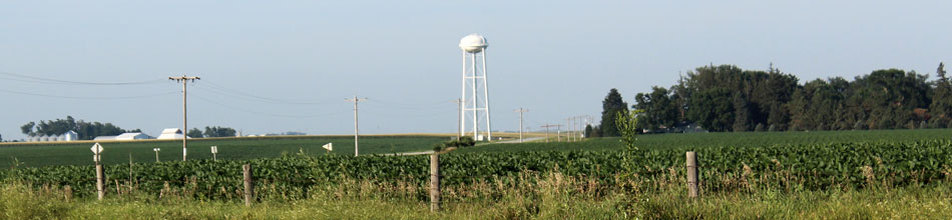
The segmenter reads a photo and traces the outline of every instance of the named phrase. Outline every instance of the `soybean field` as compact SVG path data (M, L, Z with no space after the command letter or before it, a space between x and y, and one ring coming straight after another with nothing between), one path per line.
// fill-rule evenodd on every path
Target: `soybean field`
M331 154L354 155L353 136L299 136L297 137L256 137L195 139L189 141L188 158L194 160L213 159L210 146L217 146L219 152L217 156L218 160L244 160L256 158L271 158L287 154L303 152L311 154ZM25 143L0 145L0 163L5 169L11 166L34 167L56 165L93 165L91 148L93 141L84 141L80 143L56 142L35 144ZM104 149L102 157L104 164L128 164L131 160L135 163L151 163L156 161L154 148L160 148L158 161L173 161L182 159L182 140L163 141L151 140L119 142L100 142ZM360 138L359 154L380 154L431 150L433 145L449 139L449 136L364 136ZM322 146L328 143L333 143L334 150L328 153Z

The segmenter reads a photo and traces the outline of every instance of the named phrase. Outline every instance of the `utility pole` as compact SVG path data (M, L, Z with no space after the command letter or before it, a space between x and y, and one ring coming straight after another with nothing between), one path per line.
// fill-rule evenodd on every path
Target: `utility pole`
M573 116L572 121L573 119L573 140L577 142L579 139L579 131L580 131L579 127L581 120L580 121L580 116Z
M572 142L572 136L571 134L573 126L572 128L572 126L573 122L571 117L570 117L566 119L567 124L566 125L567 131L566 129L567 138L566 136L567 142Z
M457 99L453 101L452 102L457 104L457 108L458 118L457 123L458 123L457 127L458 129L456 141L457 140L458 142L463 134L463 126L462 110L463 100L461 99Z
M549 135L549 127L556 127L560 130L560 126L562 125L555 124L557 125L548 124L541 126L541 127L545 128L546 136L546 143L550 142L549 141L548 139ZM559 138L556 140L560 141L560 132L559 132L557 136Z
M183 131L182 129L183 135L183 161L186 161L187 153L187 137L188 139L187 132L188 130L187 125L187 86L186 86L189 81L193 82L196 80L200 80L200 77L188 77L185 73L180 77L169 77L169 79L178 82L182 82L183 88L182 86L183 100Z
M517 111L516 109L515 112L518 112L520 117L519 126L519 140L521 144L523 141L523 113L528 112L528 109L525 109L520 107Z
M355 157L358 156L358 138L359 134L358 119L358 103L362 101L366 101L368 99L366 98L359 98L356 96L352 97L354 98L346 99L346 100L354 103L354 129L355 127L354 136Z

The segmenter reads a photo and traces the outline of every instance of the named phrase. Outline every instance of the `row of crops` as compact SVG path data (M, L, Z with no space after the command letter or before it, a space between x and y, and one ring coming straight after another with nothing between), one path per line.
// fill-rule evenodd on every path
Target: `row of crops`
M895 187L936 183L952 180L952 142L943 140L908 142L846 143L799 145L775 145L763 147L709 147L697 149L704 187L709 191L731 190L728 182L760 180L762 184L786 185L793 184L804 190L822 190L834 187L867 187L871 184ZM189 188L197 196L204 198L227 198L239 190L241 186L241 165L247 163L252 165L256 179L279 191L305 193L310 188L354 183L359 181L409 185L424 188L428 180L429 158L425 156L386 157L382 156L353 157L334 155L289 155L284 157L243 161L216 161L204 160L142 164L108 165L105 169L108 183L131 184L139 191L158 193L171 187ZM628 153L619 150L605 151L537 151L493 153L445 154L440 157L444 186L462 186L486 180L534 181L523 178L526 173L543 175L556 172L566 176L586 178L604 186L619 186L621 181L634 178L644 183L683 176L684 150L649 149ZM94 191L94 166L51 166L36 168L20 168L4 171L3 179L58 187L69 185L80 196L92 195Z

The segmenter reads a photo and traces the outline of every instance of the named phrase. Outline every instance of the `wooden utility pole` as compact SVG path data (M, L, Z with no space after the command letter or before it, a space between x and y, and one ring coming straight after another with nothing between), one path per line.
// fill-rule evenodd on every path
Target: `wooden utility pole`
M461 99L457 99L457 103L458 111L457 109L458 117L458 129L457 140L458 142L461 138L463 134L463 119L462 110L463 100Z
M516 109L515 112L518 112L520 117L519 124L519 140L521 144L523 141L523 114L526 112L528 112L528 109L525 109L520 107L517 111Z
M546 143L550 142L549 141L549 127L556 127L560 129L560 126L562 125L555 124L557 125L548 124L541 126L541 127L545 128L546 138ZM560 142L560 134L561 133L557 134L558 139Z
M354 135L354 136L355 157L358 156L358 138L359 134L358 119L358 103L362 101L366 101L368 99L366 98L359 98L356 96L352 97L354 98L346 99L346 100L354 103L354 130L355 128Z
M686 160L687 176L689 195L690 198L698 198L698 170L696 157L696 153L693 151L687 151L686 154Z
M180 77L169 77L169 79L178 82L182 82L183 88L182 86L183 100L183 131L182 129L183 137L183 161L186 161L187 155L187 138L188 138L187 134L188 130L187 125L187 84L189 81L193 82L196 80L200 80L200 77L189 77L184 74Z
M573 128L572 123L573 125L572 117L570 117L566 119L567 124L566 125L567 130L566 131L567 137L566 135L567 142L572 142L572 130Z

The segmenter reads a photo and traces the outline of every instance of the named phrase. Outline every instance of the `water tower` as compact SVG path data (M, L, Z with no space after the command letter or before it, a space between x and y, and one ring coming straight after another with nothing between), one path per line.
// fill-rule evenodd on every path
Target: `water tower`
M475 140L479 140L479 127L480 111L485 115L485 136L488 140L492 140L490 109L489 105L488 86L486 62L486 50L488 43L484 37L478 34L471 34L461 38L459 46L462 50L463 60L462 94L461 101L462 102L460 128L460 136L467 136L467 121L471 120L472 135ZM478 88L482 89L483 96L479 96Z

